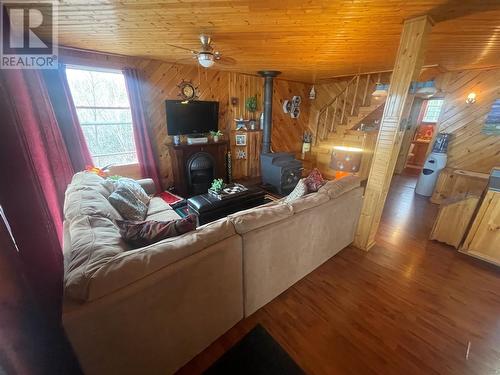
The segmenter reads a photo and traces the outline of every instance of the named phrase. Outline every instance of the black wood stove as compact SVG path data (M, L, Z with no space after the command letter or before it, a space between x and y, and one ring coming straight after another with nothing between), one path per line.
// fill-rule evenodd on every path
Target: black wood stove
M289 153L273 153L271 149L272 117L273 78L281 73L278 71L260 71L259 73L264 79L264 105L263 132L262 151L260 156L261 172L263 184L271 185L280 195L288 195L295 187L301 177L302 169L302 162L294 158L293 154Z

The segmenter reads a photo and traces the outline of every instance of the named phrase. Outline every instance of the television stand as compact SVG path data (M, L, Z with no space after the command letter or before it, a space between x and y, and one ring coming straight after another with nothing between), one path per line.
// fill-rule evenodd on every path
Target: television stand
M189 145L198 144L204 144L208 143L208 137L204 135L194 134L192 134L187 136L187 142Z

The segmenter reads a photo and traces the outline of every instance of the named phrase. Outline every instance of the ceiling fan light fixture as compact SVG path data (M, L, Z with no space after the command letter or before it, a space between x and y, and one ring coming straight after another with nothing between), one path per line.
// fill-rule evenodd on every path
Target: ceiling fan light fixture
M214 65L215 61L214 62L214 57L213 53L209 52L200 52L198 55L198 61L200 65L206 68L208 68Z

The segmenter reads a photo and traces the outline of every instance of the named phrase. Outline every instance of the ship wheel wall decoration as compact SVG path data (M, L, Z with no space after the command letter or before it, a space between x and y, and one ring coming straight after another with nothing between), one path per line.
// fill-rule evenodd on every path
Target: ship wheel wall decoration
M199 96L198 89L199 88L194 86L194 84L190 81L188 81L182 80L180 84L176 86L179 88L180 92L178 95L183 100L196 100Z

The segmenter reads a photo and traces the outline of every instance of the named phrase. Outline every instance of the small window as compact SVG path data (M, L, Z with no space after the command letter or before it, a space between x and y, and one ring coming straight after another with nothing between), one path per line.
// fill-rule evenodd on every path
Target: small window
M425 112L423 117L422 122L431 123L435 123L438 121L441 110L443 103L443 99L432 99L427 101Z
M102 168L109 165L121 165L138 163L133 131L130 106L123 74L119 71L99 70L91 70L83 68L67 68L67 78L81 127L95 166Z

